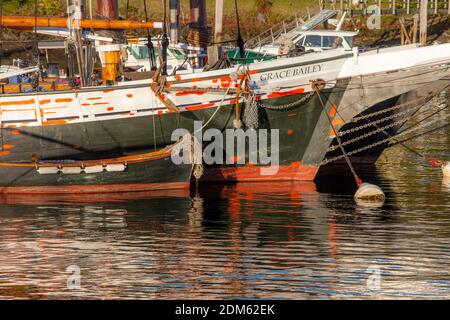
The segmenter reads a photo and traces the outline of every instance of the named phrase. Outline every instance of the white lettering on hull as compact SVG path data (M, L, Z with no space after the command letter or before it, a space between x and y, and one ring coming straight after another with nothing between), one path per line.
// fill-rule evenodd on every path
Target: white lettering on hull
M260 81L264 81L282 79L304 75L315 73L322 71L323 64L312 64L314 65L309 65L298 67L291 69L286 69L284 70L264 73L263 72L260 76Z

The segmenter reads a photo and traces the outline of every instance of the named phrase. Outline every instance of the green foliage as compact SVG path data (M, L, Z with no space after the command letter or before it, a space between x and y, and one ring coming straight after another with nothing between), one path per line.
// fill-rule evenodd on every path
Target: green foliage
M28 13L30 8L35 6L34 5L34 0L4 0L2 1L3 9L3 13L5 14L16 15L24 13L22 12L26 12Z
M35 11L35 0L3 0L3 13L8 15L33 15ZM65 6L61 0L38 0L38 15L58 15L65 12Z
M63 10L62 1L58 0L39 0L39 14L42 15L56 15L62 12Z

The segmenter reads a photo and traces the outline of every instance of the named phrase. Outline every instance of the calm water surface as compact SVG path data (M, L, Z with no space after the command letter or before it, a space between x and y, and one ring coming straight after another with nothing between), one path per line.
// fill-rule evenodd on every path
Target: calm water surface
M425 165L423 161L399 145L385 152L375 168L360 168L359 172L365 181L378 183L388 196L385 204L379 208L356 205L353 200L354 185L351 179L337 177L324 179L317 183L267 183L205 186L190 194L182 191L114 196L95 196L47 197L13 196L0 198L0 298L57 298L68 299L91 298L167 298L171 299L270 298L303 299L344 298L450 298L450 181L442 178L440 171ZM415 149L439 158L449 159L450 130L446 129L408 143ZM67 289L68 277L77 266L80 271L80 288Z

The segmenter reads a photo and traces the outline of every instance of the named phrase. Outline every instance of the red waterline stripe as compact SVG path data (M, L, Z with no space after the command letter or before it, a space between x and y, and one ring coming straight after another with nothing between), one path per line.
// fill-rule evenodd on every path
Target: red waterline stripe
M279 166L278 170L279 171L272 175L261 175L261 169L264 168L268 169L270 167L256 166L227 167L215 168L210 168L206 167L203 175L200 181L232 181L236 182L265 181L313 181L318 171L319 167L310 165L288 166Z
M43 186L12 186L0 187L0 193L10 193L33 194L49 194L92 193L106 193L131 192L176 189L188 189L190 185L190 182L166 182L164 183L131 184L116 184L94 185L72 185L64 186L66 185Z

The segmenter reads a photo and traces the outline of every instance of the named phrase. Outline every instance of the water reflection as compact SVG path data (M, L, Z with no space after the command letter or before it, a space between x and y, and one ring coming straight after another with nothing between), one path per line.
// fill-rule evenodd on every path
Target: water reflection
M450 177L443 177L442 182L442 187L444 191L450 191Z
M378 176L378 181L387 192L387 202L381 209L355 205L350 189L310 183L295 184L289 183L266 184L209 185L199 189L192 195L180 193L153 196L144 194L131 201L124 195L111 198L91 198L31 197L17 198L18 204L11 204L12 198L3 198L0 213L0 297L5 298L213 298L332 298L438 297L448 297L450 277L447 272L450 262L448 240L450 236L448 206L446 213L411 209L404 201L411 204L411 199L394 191L397 187L389 181ZM448 198L447 192L430 184L420 201L430 206ZM69 290L66 286L68 265L78 265L81 270L81 290ZM375 266L380 267L382 278L380 291L367 288L368 268Z

